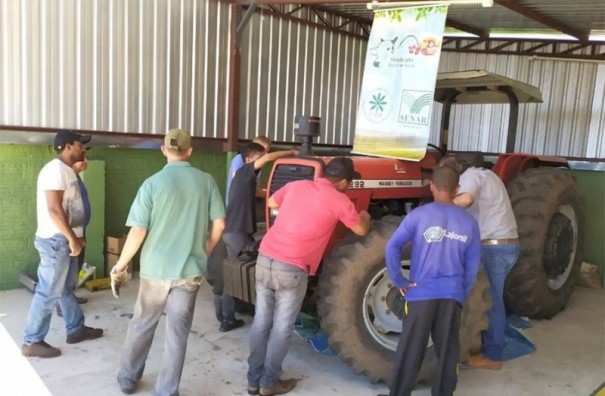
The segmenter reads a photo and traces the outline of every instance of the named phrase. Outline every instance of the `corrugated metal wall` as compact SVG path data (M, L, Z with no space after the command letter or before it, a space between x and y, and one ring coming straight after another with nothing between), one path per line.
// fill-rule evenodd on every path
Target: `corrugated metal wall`
M515 151L548 155L558 155L576 157L605 158L605 114L603 110L605 103L605 65L599 63L568 60L538 59L526 56L442 52L440 72L476 69L483 69L532 84L541 89L544 103L520 105L517 140ZM506 143L509 110L507 105L483 105L479 106L454 106L450 126L449 147L454 150L478 150L486 152L504 152ZM437 142L440 111L435 112L431 141ZM603 45L600 52L605 50Z
M212 0L0 0L0 124L151 133L163 133L167 128L179 126L191 130L195 136L226 137L229 60L229 6ZM359 26L348 24L349 35L256 12L243 32L240 95L240 138L250 138L258 134L265 134L277 141L293 141L292 126L295 116L301 114L319 115L322 119L321 143L351 146L367 41L357 37ZM443 52L440 71L484 69L539 86L543 91L544 104L521 105L516 151L580 157L605 158L605 65L585 62L534 59L523 56ZM454 107L449 144L452 149L500 152L505 148L508 113L507 106ZM436 143L440 112L437 105L431 141ZM286 12L294 10L294 6L285 6ZM319 16L314 14L315 22L321 23Z
M321 135L317 142L331 144L352 144L357 106L367 42L361 39L267 15L255 13L245 30L242 45L242 59L240 99L240 136L250 138L261 133L279 141L293 141L293 123L295 115L313 115L322 117ZM315 22L321 23L318 16L314 15ZM307 8L298 12L311 12ZM289 6L286 12L295 7ZM356 29L354 23L351 29Z
M125 1L117 0L0 0L0 124L87 129L126 132L161 133L172 127L183 127L198 136L226 137L226 94L229 53L229 6L215 1L183 0Z

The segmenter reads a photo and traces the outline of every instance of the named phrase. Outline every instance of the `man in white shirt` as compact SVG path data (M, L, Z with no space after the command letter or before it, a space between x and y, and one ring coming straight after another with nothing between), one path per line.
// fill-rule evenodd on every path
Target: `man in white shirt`
M483 334L482 354L471 356L468 362L468 367L495 370L500 370L502 365L506 325L506 312L504 302L504 286L507 275L515 265L519 255L519 248L517 224L506 188L501 179L491 170L471 166L465 160L454 155L450 155L443 158L440 163L441 166L449 166L458 171L460 175L458 194L454 200L455 205L466 209L478 220L481 237L481 261L490 283L489 291L492 302L492 306L488 312L489 327Z
M49 329L53 308L58 302L64 315L67 335L66 342L72 344L101 337L104 330L91 328L84 325L84 316L73 293L77 281L78 257L83 246L83 235L85 222L84 207L76 175L72 168L73 164L84 159L85 153L85 145L92 137L78 134L72 131L61 131L56 134L53 145L58 157L46 164L39 173L37 184L37 217L38 225L35 237L35 246L39 253L38 281L25 326L22 353L25 356L49 358L60 356L62 352L44 341Z

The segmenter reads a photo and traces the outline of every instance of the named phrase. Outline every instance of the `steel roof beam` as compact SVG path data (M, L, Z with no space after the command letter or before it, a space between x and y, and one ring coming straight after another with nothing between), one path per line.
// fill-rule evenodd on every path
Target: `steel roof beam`
M475 28L448 17L446 20L446 26L465 32L470 33L477 36L482 39L487 39L489 36L489 32L483 29Z
M539 44L535 44L535 40L519 39L493 39L487 40L481 39L459 38L448 37L444 39L442 51L449 52L492 54L509 55L532 56L559 58L605 61L605 53L599 53L599 47L605 44L602 42L591 42L587 44L579 44L575 41L568 40L563 42L559 41L544 42ZM572 48L562 49L560 44L571 44ZM547 51L536 51L545 47L547 47ZM590 49L586 51L581 51L584 49Z
M546 26L576 38L582 42L588 42L589 38L589 31L581 31L573 28L560 21L557 20L519 3L515 0L494 0L494 3L509 9L528 18ZM573 7L573 6L570 2L570 6Z
M363 40L367 40L369 38L365 35L366 30L360 27L361 32L358 33L353 31L345 30L346 26L340 27L331 21L332 18L326 18L321 15L322 10L316 10L315 7L309 7L313 13L313 15L317 15L321 22L321 24L310 19L311 12L308 16L299 16L287 14L282 11L276 11L275 8L256 7L255 12L260 14L272 16L286 20L298 22L304 25L317 27L329 31L338 33ZM354 26L360 26L358 23ZM335 18L335 15L331 16Z

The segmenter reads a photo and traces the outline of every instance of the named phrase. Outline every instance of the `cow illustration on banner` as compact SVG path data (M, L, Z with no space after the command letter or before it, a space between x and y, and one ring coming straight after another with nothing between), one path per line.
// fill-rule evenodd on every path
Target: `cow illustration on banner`
M356 124L353 153L405 159L418 161L424 157L429 138L434 92L438 69L442 39L448 6L432 6L430 7L408 7L375 12L373 25L368 44Z

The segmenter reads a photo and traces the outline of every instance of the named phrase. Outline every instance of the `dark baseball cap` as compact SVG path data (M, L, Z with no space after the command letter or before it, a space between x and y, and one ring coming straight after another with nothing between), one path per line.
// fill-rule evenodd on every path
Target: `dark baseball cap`
M336 157L329 162L324 171L324 176L338 180L345 179L349 181L361 178L360 173L355 171L353 162L350 158L346 157Z
M91 141L92 136L88 135L82 135L70 130L64 130L58 132L55 136L53 144L55 150L62 150L67 144L71 144L77 141L85 144Z

